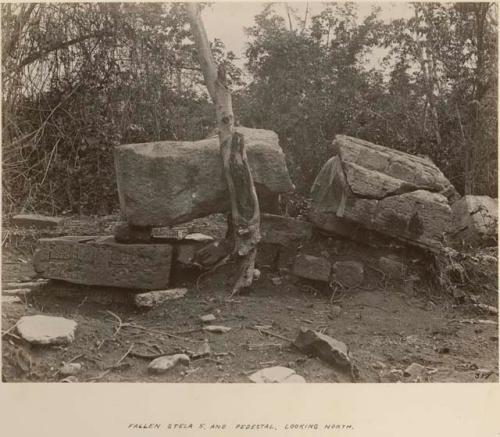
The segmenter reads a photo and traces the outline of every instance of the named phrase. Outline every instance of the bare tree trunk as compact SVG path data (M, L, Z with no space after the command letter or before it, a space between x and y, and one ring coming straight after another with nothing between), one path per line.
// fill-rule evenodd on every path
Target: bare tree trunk
M186 3L186 8L189 20L206 86L215 105L221 155L224 173L230 198L232 225L232 237L234 241L233 256L238 258L240 262L240 272L232 291L231 296L241 289L250 286L253 280L257 244L260 240L260 214L258 200L246 153L243 135L235 131L231 95L226 85L226 74L223 66L217 67L213 58L208 39L201 17L199 5L195 3Z
M434 91L436 79L432 74L430 65L432 62L432 52L429 56L427 52L427 47L425 46L425 42L422 42L419 36L419 28L420 19L417 8L415 8L415 38L418 48L418 56L425 85L425 92L430 111L432 117L435 139L439 148L441 145L441 139L439 118L436 106Z

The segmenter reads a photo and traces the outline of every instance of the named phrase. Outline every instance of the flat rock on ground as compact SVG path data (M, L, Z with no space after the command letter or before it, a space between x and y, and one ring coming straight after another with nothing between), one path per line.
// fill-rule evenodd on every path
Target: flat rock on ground
M187 355L183 354L176 354L174 355L164 356L154 359L148 366L148 371L152 373L162 373L166 372L179 364L188 365L190 364L190 359Z
M253 383L305 383L306 381L303 377L299 375L292 369L280 366L276 366L274 367L266 368L258 371L248 377Z
M61 317L54 317L43 315L35 315L33 316L23 316L18 322L16 328L21 337L30 343L42 345L62 345L70 343L74 340L77 324L75 321Z
M173 288L175 289L161 290L157 290L149 292L137 294L134 297L134 301L137 306L143 308L152 308L165 302L171 300L182 298L188 292L188 288Z
M352 366L347 346L342 342L335 339L327 335L309 329L301 328L300 332L294 342L294 344L298 349L304 353L313 355L334 366L336 366L344 370L350 370Z

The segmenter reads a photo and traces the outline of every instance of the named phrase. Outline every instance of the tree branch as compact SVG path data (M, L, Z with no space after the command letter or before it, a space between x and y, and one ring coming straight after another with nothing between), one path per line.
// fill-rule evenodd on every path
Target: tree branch
M99 31L86 35L85 35L66 41L57 42L46 48L37 52L31 54L27 56L19 62L19 64L15 67L15 71L19 71L26 66L31 64L39 60L52 52L65 49L69 47L93 38L101 38L106 36L110 36L113 34L108 31Z
M239 274L232 291L231 296L238 292L241 288L248 287L253 282L256 251L256 246L260 239L260 213L258 200L245 149L244 135L234 132L234 118L230 91L226 85L226 73L223 65L217 69L211 50L207 35L201 18L199 4L189 2L186 6L192 34L194 38L200 64L208 91L215 105L219 136L219 142L224 174L229 194L231 208L232 230L234 247L232 257L239 257L240 265Z

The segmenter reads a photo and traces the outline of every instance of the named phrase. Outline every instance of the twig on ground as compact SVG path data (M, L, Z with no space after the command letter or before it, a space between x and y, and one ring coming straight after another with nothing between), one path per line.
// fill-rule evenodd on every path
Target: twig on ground
M69 364L75 361L80 358L84 357L86 355L83 353L72 358L66 362L65 363L65 364ZM53 376L55 377L60 373L61 369L60 367L54 374Z
M256 327L251 327L251 329L253 329L257 331L261 334L263 333L289 342L293 342L294 341L290 339L279 334L274 333L265 329L260 328Z
M7 331L2 332L2 337L10 333L17 327L17 323L13 325L13 326L6 330Z
M119 323L118 326L112 336L114 338L120 331L123 326L130 325L129 323L124 324L121 318L110 310L106 310L107 314L108 313L115 318L118 322Z
M132 350L134 346L134 343L132 343L129 348L126 352L115 364L115 366L119 365L130 353Z
M107 375L112 371L112 368L106 370L99 375L98 376L87 379L88 382L95 381L101 379Z
M131 356L139 358L148 360L152 360L163 356L170 355L170 353L166 352L167 353L149 354L144 354L137 352L132 351L128 354Z
M74 314L77 314L80 308L84 305L88 298L88 296L85 296L81 303L77 305L77 307L75 309Z
M184 337L178 336L174 334L164 331L157 330L149 328L139 325L131 323L128 323L123 325L132 328L143 330L152 333L162 335L164 335L168 337L178 339L183 341L198 342L203 342L203 340L195 340Z

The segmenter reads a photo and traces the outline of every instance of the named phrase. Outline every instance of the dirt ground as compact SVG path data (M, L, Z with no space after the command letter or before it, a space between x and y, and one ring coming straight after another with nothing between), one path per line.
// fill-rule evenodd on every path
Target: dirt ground
M369 265L374 253L347 242L318 236L320 242L301 250L314 254L323 252L339 259L361 259L365 264L366 278L361 288L332 295L313 284L306 284L285 271L277 272L263 267L260 279L244 294L228 300L231 283L227 275L230 265L207 277L196 287L197 271L174 271L173 286L187 287L189 291L183 298L167 302L149 311L140 310L131 303L131 291L80 286L54 281L25 299L24 303L2 304L2 377L4 382L53 382L62 380L59 370L64 362L82 362L83 368L77 377L77 382L176 382L181 383L250 382L248 375L264 367L281 366L292 368L308 382L351 382L351 377L317 358L305 356L291 344L302 327L321 331L348 345L352 359L361 372L357 382L417 382L403 372L411 363L419 363L427 369L421 382L498 382L498 317L486 314L466 301L459 303L443 290L420 281L411 286L399 281L384 281ZM78 323L75 341L66 347L31 346L18 337L12 328L21 316L43 314L72 318ZM2 255L2 284L35 277L31 262L33 242L6 239ZM179 366L162 375L152 375L146 370L151 358L139 357L178 352L195 353L205 340L209 342L212 353L209 357L191 361L190 367ZM220 334L203 331L200 315L215 314L215 324L233 328L229 332ZM497 306L497 295L479 295L480 301ZM194 230L211 233L201 225ZM103 225L99 232L109 231Z

